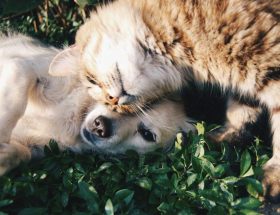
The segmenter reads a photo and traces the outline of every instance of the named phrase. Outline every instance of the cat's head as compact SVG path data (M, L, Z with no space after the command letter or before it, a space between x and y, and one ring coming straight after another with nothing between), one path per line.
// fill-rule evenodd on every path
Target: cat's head
M151 33L140 17L139 11L134 10L128 6L122 7L122 0L114 5L109 5L98 9L84 25L78 30L76 38L76 47L69 51L79 52L80 56L80 63L82 66L81 77L84 84L89 88L89 92L95 99L100 100L120 112L132 112L162 97L167 93L180 89L182 85L182 75L159 47ZM100 96L95 95L98 87Z

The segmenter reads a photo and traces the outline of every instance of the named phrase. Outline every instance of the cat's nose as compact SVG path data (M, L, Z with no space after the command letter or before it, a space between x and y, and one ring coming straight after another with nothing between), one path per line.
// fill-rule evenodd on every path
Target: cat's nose
M111 105L118 105L119 101L119 97L115 97L108 94L106 97L107 102Z
M111 105L128 105L132 103L136 100L136 97L132 95L124 94L120 94L117 96L112 96L112 95L108 93L106 96L106 102Z
M92 132L95 135L102 138L107 138L111 136L112 134L112 124L111 120L103 116L98 116L94 121L93 123Z

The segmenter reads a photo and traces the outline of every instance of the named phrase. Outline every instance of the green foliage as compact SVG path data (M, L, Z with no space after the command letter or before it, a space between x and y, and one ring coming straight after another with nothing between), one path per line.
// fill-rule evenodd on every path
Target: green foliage
M30 10L35 8L43 2L43 0L27 0L23 1L13 0L4 0L0 2L0 16L6 16L14 14L18 14L30 11Z
M14 0L4 0L0 2L0 27L1 31L14 31L24 33L36 37L45 42L60 47L66 44L70 44L74 42L75 33L80 26L89 14L89 12L100 0L49 0L26 0L22 1Z
M139 155L130 150L123 159L90 154L84 155L75 155L70 152L59 152L56 144L52 141L49 147L44 148L46 156L43 160L33 161L28 164L24 164L6 176L0 178L0 211L5 214L19 213L24 214L155 214L257 214L257 209L263 204L259 199L262 194L262 187L259 180L263 163L269 158L270 152L258 139L244 150L227 144L215 145L205 141L204 132L208 130L202 123L196 127L200 130L199 135L190 135L186 137L181 134L177 134L177 139L171 152L167 154L158 151L147 155Z

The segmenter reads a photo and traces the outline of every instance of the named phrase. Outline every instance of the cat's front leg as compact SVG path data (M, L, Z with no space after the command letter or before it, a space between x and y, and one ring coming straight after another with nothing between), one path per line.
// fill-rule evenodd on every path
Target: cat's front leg
M252 136L249 130L244 129L245 125L253 123L256 121L261 111L261 107L254 105L250 105L236 101L231 96L228 100L227 105L226 120L225 125L208 133L207 135L210 140L217 143L225 141L232 143L238 143L243 142L251 138Z

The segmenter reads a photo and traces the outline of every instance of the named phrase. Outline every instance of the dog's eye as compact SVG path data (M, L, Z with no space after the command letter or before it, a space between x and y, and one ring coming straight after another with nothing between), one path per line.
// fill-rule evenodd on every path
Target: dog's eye
M140 124L137 131L139 132L139 133L143 138L145 140L149 142L156 142L156 135L149 130L149 129L144 126L144 124Z
M97 82L95 80L88 76L86 76L87 80L92 84L97 85Z

